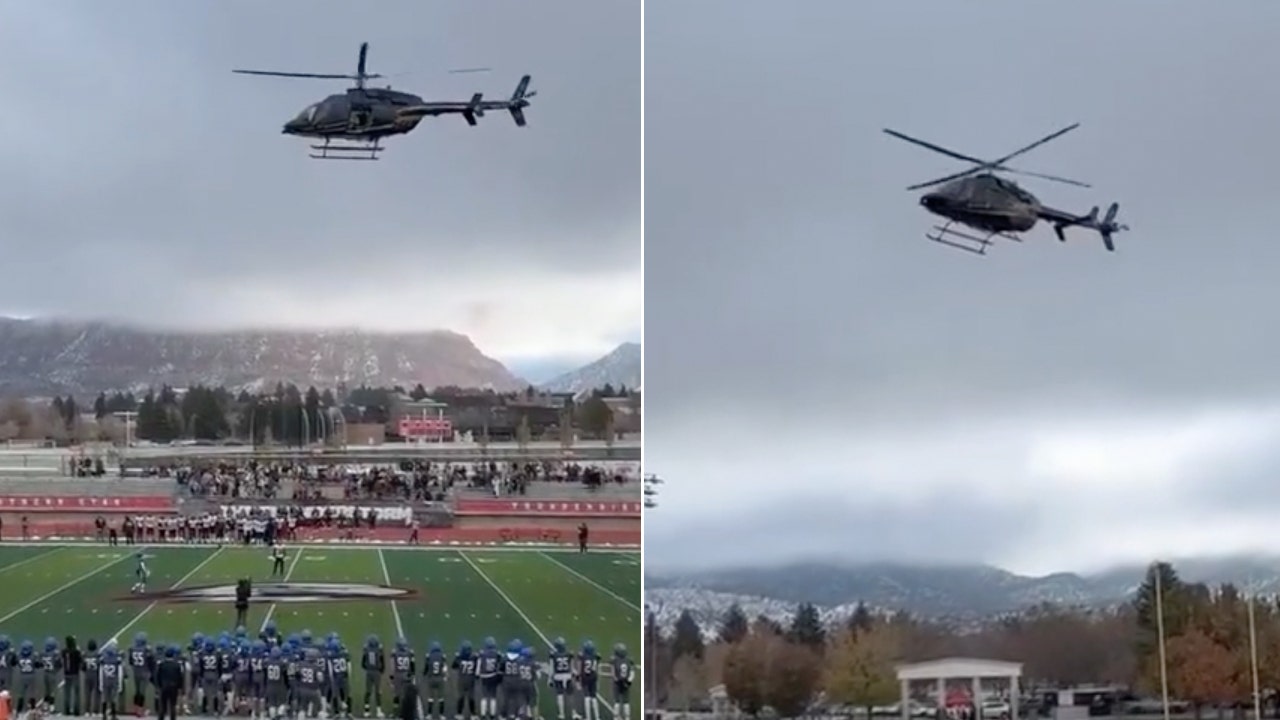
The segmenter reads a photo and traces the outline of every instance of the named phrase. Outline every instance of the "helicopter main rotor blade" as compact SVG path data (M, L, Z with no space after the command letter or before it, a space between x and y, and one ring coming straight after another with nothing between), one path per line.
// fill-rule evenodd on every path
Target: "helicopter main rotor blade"
M368 42L363 42L360 47L358 63L357 75L361 77L372 77L365 74L365 72L368 47Z
M1074 123L994 161L986 161L968 156L886 129L885 132L893 136L936 151L954 158L976 163L974 167L934 180L910 186L907 190L917 190L986 171L1002 171L1050 180L1083 187L1092 187L1087 184L1066 178L1010 168L1003 164L1007 161L1030 151L1079 127L1079 123Z
M974 163L980 165L986 165L987 161L959 153L929 142L918 139L887 128L882 131L891 136L905 141L934 151L956 159Z
M909 186L905 189L912 191L934 186L953 180L959 179L965 177L989 170L990 168L984 165L979 165L953 174L922 183Z
M1079 127L1080 123L1077 122L1042 138L1016 151L987 164L991 168L999 168L1006 162L1067 133Z
M1001 166L997 169L1005 172L1044 179L1085 188L1091 188L1091 185L1083 182L1057 176L1022 170Z
M351 79L352 76L344 74L327 74L301 73L270 71L235 69L232 73L265 76L304 78L333 79Z
M337 79L344 79L357 80L357 76L346 74L326 74L285 72L239 69L234 69L232 73L251 75L296 78ZM369 78L379 78L383 76L376 74L372 74L363 76Z

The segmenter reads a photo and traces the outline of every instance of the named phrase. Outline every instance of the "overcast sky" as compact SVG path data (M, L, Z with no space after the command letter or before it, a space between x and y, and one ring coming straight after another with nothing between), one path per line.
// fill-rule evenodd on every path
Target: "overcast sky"
M992 562L1019 571L1086 569L1121 561L1258 549L1280 551L1274 520L1280 513L1280 337L1267 323L1280 298L1275 185L1280 102L1272 76L1280 61L1278 4L1122 3L775 2L650 0L646 4L646 470L666 477L660 508L646 520L646 563L653 568L740 564L812 557ZM1116 200L1133 231L1117 236L1118 252L1107 254L1096 234L1076 229L1062 245L1045 226L981 259L924 240L933 220L904 187L966 166L880 133L886 126L980 157L998 157L1074 121L1082 127L1019 160L1018 167L1092 182L1089 190L1030 179L1023 184L1049 206L1080 212Z
M639 334L642 299L640 229L640 17L638 1L555 0L536 3L388 0L375 3L231 0L102 2L69 0L0 5L0 61L6 68L0 128L7 139L0 151L0 239L6 271L0 287L0 313L25 316L91 316L188 328L281 325L446 328L467 333L491 356L537 361L556 355L590 359ZM368 70L390 76L381 82L431 99L464 100L477 90L494 99L509 97L522 73L532 73L535 97L526 128L516 128L506 113L489 115L474 129L457 117L426 120L411 134L390 139L382 163L326 162L308 160L308 141L281 135L281 125L309 104L348 87L345 81L280 79L232 75L233 67L329 73L354 72L360 41L371 43ZM491 66L492 73L449 75L448 68Z

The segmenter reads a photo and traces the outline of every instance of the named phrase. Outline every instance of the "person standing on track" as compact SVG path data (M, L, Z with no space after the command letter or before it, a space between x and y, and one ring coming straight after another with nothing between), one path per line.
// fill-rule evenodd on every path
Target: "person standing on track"
M251 593L251 585L250 580L246 578L241 580L237 583L235 603L236 617L236 623L237 627L244 627L247 623L247 615Z
M285 550L283 546L277 542L273 547L272 552L272 558L273 562L271 575L274 577L278 576L282 578L286 575L285 564Z
M184 685L185 677L184 669L178 659L179 652L177 647L172 645L164 649L164 658L156 668L155 684L159 698L158 709L158 720L176 720L178 699Z

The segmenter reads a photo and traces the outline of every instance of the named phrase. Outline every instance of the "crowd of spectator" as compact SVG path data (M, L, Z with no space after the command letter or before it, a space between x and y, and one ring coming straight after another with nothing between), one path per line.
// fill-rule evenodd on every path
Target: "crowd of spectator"
M626 484L632 477L624 468L556 462L489 463L446 463L426 461L404 461L396 465L359 465L250 461L240 463L227 461L177 467L157 466L146 471L149 476L172 477L194 496L219 499L241 499L290 500L302 502L335 500L333 488L341 488L341 499L349 501L442 501L457 490L470 489L490 492L496 496L526 494L531 483L570 483L596 489L608 484Z

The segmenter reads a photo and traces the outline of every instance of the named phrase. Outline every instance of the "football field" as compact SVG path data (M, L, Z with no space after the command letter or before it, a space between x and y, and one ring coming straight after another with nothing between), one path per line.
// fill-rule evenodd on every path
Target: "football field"
M585 554L552 550L487 548L471 550L433 548L308 546L289 547L284 579L270 577L271 563L266 548L237 546L0 545L0 632L17 641L76 635L82 647L89 639L131 641L137 632L146 632L150 640L187 644L194 633L214 634L235 629L234 584L243 577L253 580L254 594L247 627L254 635L271 618L285 635L308 630L318 637L336 631L355 657L368 634L378 635L387 650L402 635L420 655L432 640L439 640L451 656L464 638L477 645L491 635L504 647L515 637L534 647L545 662L550 642L562 636L575 652L587 638L606 656L616 643L624 643L637 661L641 650L641 578L639 553L597 551ZM143 552L151 574L145 597L131 596L138 550ZM543 683L539 697L543 717L554 717L554 702ZM354 672L352 692L358 706L364 691L362 673ZM638 676L631 703L632 716L640 717ZM383 709L391 711L391 700L384 690Z

